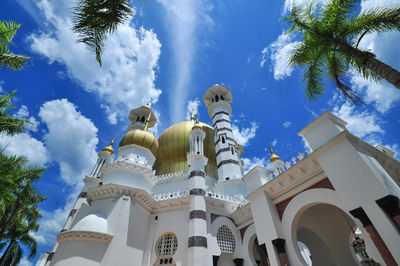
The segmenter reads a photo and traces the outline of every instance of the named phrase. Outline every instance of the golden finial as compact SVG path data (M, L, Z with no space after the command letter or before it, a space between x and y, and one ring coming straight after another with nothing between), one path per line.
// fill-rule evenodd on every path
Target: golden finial
M196 124L200 123L199 122L198 118L199 120L199 113L197 113L196 120Z
M107 152L111 154L113 154L114 150L113 151L113 146L116 136L116 134L114 137L108 146L107 146L101 151L106 152Z
M145 124L144 131L147 131L149 122L151 117L151 112L150 112L146 120Z
M271 157L270 159L271 163L275 161L280 160L280 157L274 153L274 152L270 144L268 144L271 152Z
M197 115L196 120L192 129L201 129L202 128L198 119L199 118L199 114L197 112Z
M194 121L194 109L192 109L191 117L191 121Z

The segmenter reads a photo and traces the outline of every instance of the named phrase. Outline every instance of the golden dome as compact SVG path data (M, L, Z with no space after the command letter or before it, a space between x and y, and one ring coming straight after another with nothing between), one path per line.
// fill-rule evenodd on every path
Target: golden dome
M156 160L153 166L153 170L156 170L156 175L160 175L184 171L188 171L187 156L190 148L189 139L189 135L194 125L194 121L183 121L168 128L158 139L159 143L159 147L157 151ZM204 151L205 155L208 159L208 163L205 168L206 173L213 176L217 176L216 158L213 128L205 123L199 122L199 124L206 134L204 142Z
M107 153L113 154L114 152L113 148L113 144L115 139L115 136L112 141L111 141L109 145L102 149L104 150L101 151L105 152L109 152Z
M145 130L136 129L128 132L127 133L122 139L119 144L119 147L128 146L126 145L134 144L149 149L155 156L159 145L157 140L152 133L149 132Z

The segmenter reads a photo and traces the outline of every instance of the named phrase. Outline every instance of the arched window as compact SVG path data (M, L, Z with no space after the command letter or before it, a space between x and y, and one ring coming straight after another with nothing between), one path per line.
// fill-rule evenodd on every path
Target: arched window
M225 139L222 135L222 143L224 144L225 143Z
M169 233L165 233L158 241L156 245L156 249L158 257L167 256L173 256L176 252L178 244L177 238L175 234L170 232Z
M142 116L140 121L143 123L145 122L145 118L146 117Z
M215 97L215 101L218 102L219 100L219 96L217 94Z
M223 102L225 99L223 95L221 95L220 98Z
M234 253L235 247L236 247L235 240L233 233L231 231L227 226L224 225L220 227L217 232L217 242L222 252Z

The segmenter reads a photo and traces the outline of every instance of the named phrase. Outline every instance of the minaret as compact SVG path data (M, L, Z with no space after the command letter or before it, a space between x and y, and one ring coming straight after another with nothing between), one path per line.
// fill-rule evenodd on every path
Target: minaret
M114 154L113 145L115 140L115 136L108 146L107 146L102 150L103 151L98 153L98 158L96 163L89 177L98 178L100 177L101 170L104 165L111 164L113 161L113 152Z
M113 145L115 140L115 136L110 144L104 148L101 152L98 153L98 159L90 175L85 177L84 182L85 184L81 191L76 200L73 208L70 212L64 224L63 228L60 233L71 230L71 225L75 217L75 215L84 203L87 203L86 199L86 195L89 188L95 187L99 185L101 181L100 176L101 170L104 165L111 164L113 161L113 152L114 154ZM51 252L49 252L46 259L45 266L49 266L54 255L58 247L58 243L57 240L53 247Z
M284 165L283 161L281 161L279 156L275 154L270 144L268 144L271 152L271 156L270 160L271 164L271 167L276 175L278 175L284 171Z
M190 173L189 176L189 188L191 197L190 202L189 224L188 235L188 265L209 265L209 260L211 263L211 258L208 258L207 239L206 205L204 196L206 187L205 182L205 166L208 160L204 155L203 145L204 146L205 133L198 122L198 117L189 135L190 151L187 155L187 159Z
M231 125L230 116L232 111L231 107L232 95L230 89L221 85L214 85L209 88L203 98L209 114L213 121L214 133L214 138L216 150L218 174L219 181L238 179L242 179L242 173L241 166L238 155Z

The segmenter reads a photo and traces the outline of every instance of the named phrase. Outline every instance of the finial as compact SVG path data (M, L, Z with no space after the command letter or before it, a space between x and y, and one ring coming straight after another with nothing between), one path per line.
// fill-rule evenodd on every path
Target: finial
M272 156L274 153L274 152L270 144L268 143L270 150Z
M114 150L113 152L113 146L116 136L116 134L108 146L107 146L102 150L105 152L109 152L107 153L113 154Z
M271 152L271 157L270 159L271 163L275 161L280 160L280 157L274 153L274 152L270 144L268 144Z
M150 112L146 120L145 124L144 131L147 131L149 122L150 121L151 113L152 112Z
M197 113L196 122L197 125L199 122L198 118L199 120L199 113Z
M194 121L194 109L192 109L191 117L191 121Z

